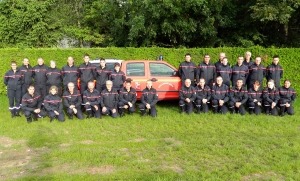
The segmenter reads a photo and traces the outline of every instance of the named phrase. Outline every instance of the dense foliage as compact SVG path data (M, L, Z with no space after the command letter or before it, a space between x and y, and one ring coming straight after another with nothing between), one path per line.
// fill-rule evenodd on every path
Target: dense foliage
M142 0L138 1L130 0L48 0L41 1L36 0L0 0L0 47L56 47L59 40L67 37L77 40L77 46L82 48L87 41L92 47L104 47L108 46L125 47L145 47L149 46L172 47L210 47L231 46L248 47L256 45L267 47L299 47L300 33L299 25L300 21L300 0L202 0Z
M279 55L280 59L280 65L282 65L284 69L284 79L290 79L294 88L299 92L300 90L300 75L296 72L300 71L299 61L300 59L300 49L294 48L283 48L281 49L273 48L252 47L247 49L245 48L184 48L177 49L173 48L95 48L85 49L81 48L77 49L15 49L17 48L3 49L0 52L0 77L3 77L5 73L10 67L10 60L16 60L20 66L24 57L28 57L30 59L31 65L37 65L36 61L38 57L44 58L46 64L49 65L50 60L57 60L57 67L60 68L66 64L67 56L73 56L75 59L75 64L78 65L83 62L83 55L86 53L90 54L91 59L95 59L96 57L115 58L126 60L136 60L140 59L150 60L157 59L159 55L163 55L165 60L177 68L181 62L184 61L184 56L187 52L192 54L192 60L197 64L203 60L203 56L207 53L211 55L211 62L215 62L218 61L219 52L225 52L231 65L235 64L238 56L243 55L248 50L252 51L253 57L257 55L262 56L262 64L267 65L271 64L273 55ZM5 94L5 87L2 80L0 83L0 94Z

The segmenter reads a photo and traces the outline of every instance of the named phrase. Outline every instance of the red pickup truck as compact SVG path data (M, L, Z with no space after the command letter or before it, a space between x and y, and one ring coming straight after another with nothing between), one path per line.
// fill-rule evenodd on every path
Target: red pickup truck
M153 88L157 89L159 100L177 100L179 97L179 91L181 87L181 81L178 75L178 71L176 68L164 61L136 60L126 60L126 61L114 59L106 59L106 65L109 69L113 69L113 65L117 62L121 64L121 71L125 72L126 78L132 78L132 87L136 89L138 99L140 99L142 91L146 88L146 82L150 79L155 78L158 80L155 82L153 82ZM99 60L91 60L90 62L95 65L99 67Z

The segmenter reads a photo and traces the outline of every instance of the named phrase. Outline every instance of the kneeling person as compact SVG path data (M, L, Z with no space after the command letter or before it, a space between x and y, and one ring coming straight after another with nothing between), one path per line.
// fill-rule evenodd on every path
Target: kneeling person
M203 112L206 113L208 112L208 104L211 98L211 90L209 86L205 85L205 79L201 78L200 77L199 85L196 86L196 98L195 102L197 110L198 115L199 114L201 110L201 108Z
M75 86L73 82L69 82L67 86L68 88L69 89L65 91L63 95L64 101L64 106L67 107L67 112L69 119L72 119L74 114L76 115L78 119L82 120L84 118L82 113L81 108L82 101L81 94L75 88Z
M41 108L42 104L42 100L40 94L36 93L35 90L34 86L30 85L27 90L28 92L22 98L22 109L26 118L28 123L32 122L32 117L34 121L37 121L37 118L40 118L46 116L46 114Z
M132 114L135 110L135 103L137 99L137 94L135 89L131 87L131 81L132 81L129 77L127 80L126 78L126 83L125 87L124 87L120 90L119 97L119 101L118 105L119 111L120 116L123 117L124 115L124 109L128 109L129 114Z
M244 115L246 112L244 105L247 102L248 98L248 93L247 89L243 86L243 81L242 79L238 79L235 87L234 85L230 91L230 96L229 107L231 111L232 114L236 112L238 112L242 115Z
M272 115L276 116L278 115L278 111L276 106L280 98L279 96L279 92L277 88L275 86L274 80L270 79L267 84L267 89L266 87L263 91L263 101L266 115L272 114Z
M290 80L285 80L284 82L284 86L279 88L279 93L280 97L279 104L280 108L281 116L284 116L285 112L286 111L289 115L293 115L294 113L294 109L292 105L294 102L296 98L296 92L293 88L289 87L291 86L291 84Z
M216 80L217 80L217 84L213 86L212 91L212 103L213 111L214 113L221 112L222 114L226 114L228 111L228 109L225 104L228 100L229 102L229 88L227 85L223 84L223 81L222 77L218 76Z
M62 122L66 120L65 119L63 111L63 106L61 98L57 95L58 93L58 88L55 86L51 86L49 90L49 95L46 96L44 100L44 106L47 112L48 112L48 116L50 117L50 122L51 122L55 119L57 119Z
M156 89L152 88L152 81L156 81L156 79L154 78L152 79L147 81L147 83L146 87L142 92L141 99L141 103L139 106L140 111L142 112L142 116L145 116L146 114L146 109L148 109L150 113L151 116L153 117L157 116L156 104L158 100L158 95Z
M190 114L193 112L193 102L196 98L196 93L195 88L191 86L191 81L190 79L186 79L184 83L185 85L181 87L180 91L179 92L179 99L180 113L182 113L186 111L189 115Z
M107 115L111 115L111 117L116 118L118 115L117 108L119 97L118 93L116 89L112 89L113 84L112 81L108 80L106 82L106 89L104 89L101 93L101 98L100 102L102 109L102 114Z
M101 118L100 105L99 107L100 101L100 93L95 88L94 82L90 81L92 82L88 82L88 89L84 91L83 96L83 103L85 104L85 108L88 114L87 118L90 118L94 116L97 118Z
M261 110L262 104L262 88L261 90L259 81L255 81L253 85L248 91L248 102L249 114L253 114L253 112L257 115L259 115L261 113L262 109Z

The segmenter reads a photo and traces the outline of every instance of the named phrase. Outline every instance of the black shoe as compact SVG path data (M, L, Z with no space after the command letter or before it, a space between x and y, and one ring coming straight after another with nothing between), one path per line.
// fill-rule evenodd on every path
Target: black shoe
M147 115L146 111L145 113L144 111L141 115L142 117Z
M27 118L27 123L31 123L32 122L32 118L30 117Z
M11 118L14 118L15 117L15 113L13 111L11 114Z
M16 111L15 116L17 117L21 117L21 116L18 111L17 113Z
M53 122L54 119L56 119L56 117L50 117L50 122Z
M38 119L37 120L37 115L33 114L33 121L37 121Z
M285 114L285 112L281 112L280 116L283 117Z
M69 120L72 120L73 119L73 115L68 115Z
M93 116L93 114L88 114L87 118L92 118Z
M231 110L230 112L231 114L235 114L235 110Z
M125 116L124 112L121 112L120 114L120 118L121 117Z

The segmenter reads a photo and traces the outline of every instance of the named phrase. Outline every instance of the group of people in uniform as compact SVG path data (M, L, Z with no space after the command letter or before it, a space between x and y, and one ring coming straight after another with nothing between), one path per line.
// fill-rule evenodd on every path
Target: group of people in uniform
M28 58L24 58L22 66L18 67L16 61L11 61L11 69L7 71L4 77L4 82L7 87L7 94L9 101L9 109L12 117L20 117L20 110L24 114L28 123L48 115L51 122L56 119L59 121L65 121L64 106L69 119L73 119L74 114L80 120L84 119L82 108L83 106L87 114L87 118L95 117L100 118L104 115L109 115L115 119L119 114L122 118L126 109L131 115L135 110L135 105L137 98L137 94L135 89L131 87L131 78L126 79L124 72L120 71L120 63L115 63L114 70L109 70L106 66L105 58L100 59L100 66L97 67L89 62L90 58L88 54L85 54L83 59L84 61L79 67L75 66L73 57L68 57L66 65L60 69L56 67L56 61L50 60L50 67L44 64L43 58L38 58L36 66L32 67L29 63ZM147 87L142 91L141 100L139 107L142 116L146 116L149 109L149 114L154 117L157 115L156 106L158 99L158 95L156 91L152 86L152 82L156 81L155 79L147 80ZM79 77L80 79L80 90L77 89L77 83ZM125 81L125 88L123 85Z
M232 66L228 63L228 59L223 51L220 53L219 60L214 64L210 62L210 55L204 55L204 61L197 66L194 62L191 61L191 54L185 54L185 61L181 63L178 70L182 81L182 86L180 90L179 100L180 112L182 113L186 112L189 114L193 112L195 104L198 113L202 112L206 113L211 106L213 113L219 113L226 114L229 107L230 113L239 113L243 116L246 112L246 108L247 106L250 114L259 114L264 110L265 114L277 116L280 109L280 115L284 116L286 112L290 115L294 114L293 104L296 98L296 92L291 86L291 81L286 79L283 86L280 86L280 81L283 76L283 69L279 64L279 57L274 55L272 64L266 67L261 64L262 59L260 56L256 56L253 62L251 58L251 52L247 51L244 56L239 56L236 64ZM266 79L266 87L263 86L264 79Z

